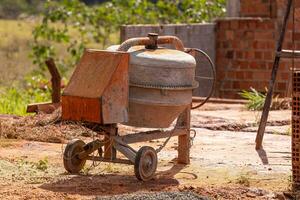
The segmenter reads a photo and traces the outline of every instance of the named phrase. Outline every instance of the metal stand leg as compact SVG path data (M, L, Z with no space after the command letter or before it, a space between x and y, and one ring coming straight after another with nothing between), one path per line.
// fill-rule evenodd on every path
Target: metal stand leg
M267 94L262 114L261 119L257 133L256 140L256 150L262 149L263 148L262 144L265 130L272 100L273 92L277 74L279 68L280 60L281 57L280 54L282 52L282 48L284 40L284 36L285 36L289 18L292 6L293 0L289 0L287 6L286 14L285 15L283 25L280 36L277 46L277 52L273 66Z
M118 129L116 124L112 124L109 131L107 132L109 132L109 136L105 136L105 140L106 140L104 147L104 158L107 159L115 159L116 157L116 150L113 145L113 138L115 135L116 137L118 133Z
M178 117L176 127L186 128L186 134L178 136L178 163L185 164L189 164L190 162L190 130L189 132L190 126L190 114L191 110L189 106L182 114Z

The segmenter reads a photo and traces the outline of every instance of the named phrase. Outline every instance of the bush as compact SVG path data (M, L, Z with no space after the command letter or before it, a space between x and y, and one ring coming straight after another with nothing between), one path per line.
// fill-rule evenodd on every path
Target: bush
M20 83L10 87L0 89L0 113L4 114L8 114L25 115L26 113L26 109L28 104L36 102L46 102L51 100L51 90L48 83L45 79L40 76L27 77L25 86L21 85Z
M149 0L113 0L93 6L88 6L78 0L63 0L58 2L54 1L49 1L46 5L44 16L41 24L37 26L33 32L34 38L34 44L32 50L33 63L39 65L40 73L44 73L45 69L44 61L50 57L56 58L56 63L63 74L75 65L83 52L84 48L92 44L97 44L97 48L104 48L112 43L110 36L118 32L120 25L127 24L145 24L186 23L198 23L211 21L217 17L224 16L226 0L158 0L154 3ZM62 47L57 44L63 44L64 50L69 56L61 56Z
M266 94L259 92L253 88L250 88L250 91L243 90L239 95L249 101L248 102L246 105L247 109L252 110L261 110L263 109L266 97ZM272 96L272 101L270 109L273 110L277 110L290 109L290 101L287 99L280 99L278 94L274 96ZM267 94L267 90L266 88L266 92Z
M5 88L0 88L0 113L23 115L26 114L26 107L28 103L50 101L50 90L49 85L45 78L48 71L45 65L45 60L52 56L62 75L66 76L80 58L84 48L91 47L104 48L110 44L118 42L115 37L118 33L120 25L127 24L141 24L190 23L207 22L221 16L225 13L225 0L158 0L154 1L148 0L113 0L91 6L90 7L78 0L43 1L39 0L0 0L0 12L4 18L14 18L23 13L32 14L43 11L42 21L35 28L33 32L34 41L32 45L31 57L34 64L39 66L35 73L39 76L33 75L25 79L25 83L18 83L11 87Z
M246 105L249 110L262 110L263 108L266 96L265 94L259 92L253 88L251 86L250 90L252 91L248 91L244 90L240 93L238 94L242 97L248 100L248 103Z

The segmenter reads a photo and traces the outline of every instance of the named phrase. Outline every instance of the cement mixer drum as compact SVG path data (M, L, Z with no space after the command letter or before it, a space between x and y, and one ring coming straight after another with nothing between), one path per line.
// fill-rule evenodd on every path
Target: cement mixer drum
M129 121L123 124L137 127L160 128L164 128L169 127L172 122L182 113L185 108L191 104L192 100L192 89L197 86L197 82L195 80L195 72L196 62L193 56L182 51L164 48L163 47L151 48L150 49L144 46L133 46L127 50L130 54L129 71ZM118 50L122 49L122 45L120 46L113 46L108 49L110 50Z

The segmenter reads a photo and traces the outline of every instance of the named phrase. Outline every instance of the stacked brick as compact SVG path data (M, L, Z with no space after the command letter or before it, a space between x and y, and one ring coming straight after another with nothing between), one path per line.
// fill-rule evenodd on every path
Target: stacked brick
M298 188L299 188L300 184L300 71L295 71L293 74L293 89L292 110L292 166L293 178L294 186Z
M241 17L264 17L268 18L273 17L276 15L276 1L272 0L239 0L241 1L240 3L241 7L240 9Z
M273 20L269 19L245 18L247 19L233 19L217 21L217 49L216 58L219 94L220 97L231 98L239 98L238 92L242 90L247 90L252 87L258 90L264 90L267 85L270 78L270 69L272 68L276 43L276 37L275 28L276 24ZM279 73L279 79L276 86L276 91L284 92L287 86L286 80L287 80L290 72L281 69Z
M216 96L223 98L240 98L238 93L243 90L249 90L251 86L259 91L264 92L266 87L268 87L275 54L276 46L279 35L286 6L287 0L279 0L275 1L265 0L241 0L241 10L240 12L241 18L231 18L218 20L216 23L216 47L217 85L218 90ZM282 96L287 96L291 83L290 79L291 73L292 63L291 59L281 59L275 87L275 94ZM296 19L295 48L300 50L300 5L297 5L296 14ZM290 20L287 33L285 38L284 49L293 49L292 36L292 20ZM300 64L296 62L295 66L300 68Z

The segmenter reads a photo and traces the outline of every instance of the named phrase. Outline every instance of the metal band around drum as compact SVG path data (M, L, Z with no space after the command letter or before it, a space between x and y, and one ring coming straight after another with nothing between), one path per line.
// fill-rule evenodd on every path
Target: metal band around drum
M133 87L147 88L152 89L157 89L174 90L192 90L199 87L199 83L196 81L194 81L192 86L162 86L158 85L144 84L130 83L129 85Z

